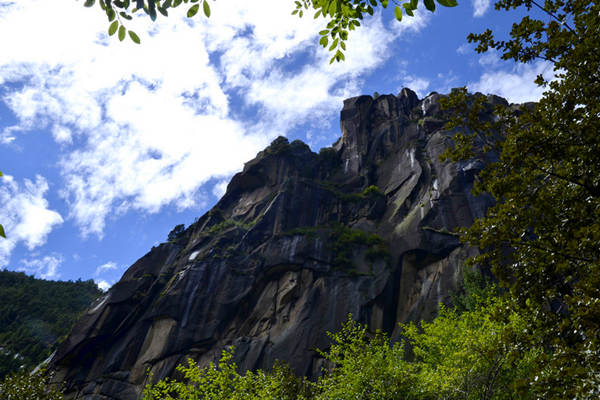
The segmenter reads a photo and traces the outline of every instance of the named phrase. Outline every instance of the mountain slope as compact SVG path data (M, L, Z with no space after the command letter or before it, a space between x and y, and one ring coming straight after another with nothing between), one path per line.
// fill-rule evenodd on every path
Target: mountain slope
M486 196L474 197L471 193L474 174L484 166L479 162L442 163L438 157L449 146L452 133L442 130L445 118L439 104L440 95L434 93L420 101L412 91L404 88L398 96L362 96L345 100L341 115L342 138L332 147L315 154L302 142L278 138L232 178L226 193L214 208L168 243L160 244L130 267L118 283L89 309L51 361L58 380L67 381L67 398L136 400L147 378L148 368L156 379L172 374L176 365L191 357L204 363L217 357L225 346L236 346L236 362L242 369L269 368L276 359L286 360L299 375L315 376L323 363L314 349L329 346L325 332L337 330L350 312L359 320L397 337L397 323L431 317L456 287L464 259L475 250L462 247L453 231L483 215L492 200ZM505 100L491 95L489 117L492 103Z
M102 293L93 281L78 282L51 281L36 279L23 273L3 270L0 273L0 379L10 372L16 371L22 366L26 368L31 368L49 356L51 350L59 338L68 334L71 328L80 315L95 299L99 298Z

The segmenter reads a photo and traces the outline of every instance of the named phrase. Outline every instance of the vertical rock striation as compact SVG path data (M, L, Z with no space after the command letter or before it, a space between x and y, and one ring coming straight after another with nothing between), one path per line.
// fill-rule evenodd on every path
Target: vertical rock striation
M303 142L278 138L230 181L225 195L214 207L171 242L156 247L130 267L119 282L91 306L51 361L57 380L67 381L67 399L138 399L146 381L148 368L156 379L172 374L176 365L191 357L203 363L216 358L225 346L234 345L236 361L242 369L269 368L277 358L288 362L298 374L313 376L319 373L322 362L313 350L329 346L325 332L337 330L350 312L359 320L397 336L397 322L432 317L456 285L465 258L475 250L461 246L453 229L471 224L474 219L482 216L492 200L486 196L474 197L471 193L474 174L484 166L477 162L443 163L438 157L450 144L451 132L443 131L444 117L439 105L440 95L433 93L421 101L410 89L403 89L398 96L362 96L345 100L341 115L342 138L332 147L313 153Z

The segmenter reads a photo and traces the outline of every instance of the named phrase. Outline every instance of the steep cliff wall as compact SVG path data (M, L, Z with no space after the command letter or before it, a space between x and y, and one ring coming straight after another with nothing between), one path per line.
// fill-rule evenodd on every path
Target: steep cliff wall
M90 308L51 361L57 380L66 380L69 399L138 399L149 369L157 379L168 375L189 356L202 362L215 358L225 346L235 345L238 365L242 368L268 368L277 358L289 362L298 374L316 375L322 363L313 350L329 346L325 331L336 331L349 313L372 327L397 335L397 322L431 317L456 285L465 258L471 250L462 247L452 231L483 215L491 200L484 196L475 198L471 193L473 176L483 166L477 162L441 163L438 156L450 145L451 132L443 131L444 115L440 110L438 93L421 100L411 91L404 88L398 96L362 96L346 100L341 114L342 138L332 147L315 154L302 142L278 138L234 176L219 203L170 243L160 244L130 267L118 283Z

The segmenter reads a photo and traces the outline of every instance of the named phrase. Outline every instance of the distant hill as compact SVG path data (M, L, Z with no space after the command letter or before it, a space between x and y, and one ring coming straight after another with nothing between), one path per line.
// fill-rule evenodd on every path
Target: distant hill
M0 274L0 379L10 372L18 370L22 366L29 368L37 364L47 358L57 341L68 333L76 320L87 306L102 293L92 280L84 281L50 281L38 279L20 272L14 272L3 270Z

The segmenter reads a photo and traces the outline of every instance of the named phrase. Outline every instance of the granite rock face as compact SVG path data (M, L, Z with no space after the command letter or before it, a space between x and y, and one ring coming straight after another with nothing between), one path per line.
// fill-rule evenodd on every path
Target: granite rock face
M118 283L92 305L51 360L56 380L67 382L67 399L138 399L147 380L147 368L156 379L171 375L176 365L191 357L203 363L217 358L224 347L234 344L236 361L242 369L269 368L277 358L288 362L297 373L315 377L323 363L313 349L329 347L325 331L336 331L351 312L356 319L397 336L397 322L431 318L457 284L465 258L475 250L462 247L452 230L482 216L492 200L486 196L474 197L471 193L474 174L484 166L475 162L441 162L438 157L450 144L451 133L443 130L444 120L437 93L420 100L407 88L398 95L364 96L347 99L341 112L342 138L332 147L313 153L305 144L280 137L235 175L218 204L170 242L154 248L129 268ZM504 99L489 97L490 104Z

